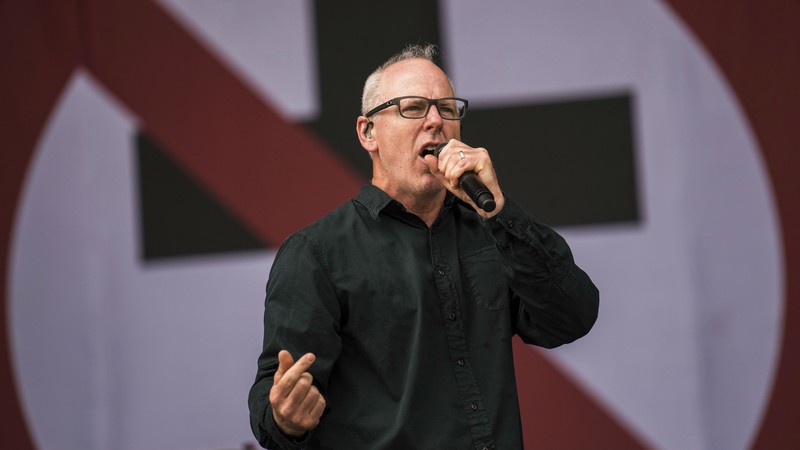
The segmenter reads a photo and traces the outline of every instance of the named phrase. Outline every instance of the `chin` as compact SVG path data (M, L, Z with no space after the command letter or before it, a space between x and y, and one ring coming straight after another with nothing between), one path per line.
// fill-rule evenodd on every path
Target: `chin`
M434 177L432 180L427 182L421 187L419 191L421 195L432 196L439 194L447 189L436 179Z

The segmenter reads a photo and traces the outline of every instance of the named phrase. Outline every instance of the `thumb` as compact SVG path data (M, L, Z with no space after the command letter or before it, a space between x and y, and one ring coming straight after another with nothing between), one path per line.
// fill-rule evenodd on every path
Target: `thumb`
M438 165L438 160L435 156L431 155L425 155L424 157L424 161L425 163L428 167L430 172L435 175L439 172Z
M274 383L277 383L280 379L294 364L294 360L290 353L285 350L281 350L278 355L279 366L274 376Z

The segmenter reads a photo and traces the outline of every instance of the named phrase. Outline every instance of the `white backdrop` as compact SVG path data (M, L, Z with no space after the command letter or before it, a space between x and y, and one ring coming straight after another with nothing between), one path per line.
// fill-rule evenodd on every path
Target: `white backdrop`
M782 314L781 247L769 185L753 136L729 87L694 39L661 3L629 0L528 2L460 0L442 2L443 44L458 91L477 108L625 89L633 93L642 225L562 228L579 264L588 271L601 290L600 319L588 338L547 354L633 432L656 449L747 449L757 428L771 386ZM87 73L77 70L47 124L26 181L14 232L10 280L11 326L15 367L24 409L39 449L190 449L239 446L251 440L245 401L260 346L263 291L273 252L257 252L236 256L197 258L142 267L139 262L133 137L138 121ZM261 96L291 119L306 120L317 112L315 55L310 2L181 0L162 0L162 5L252 85Z

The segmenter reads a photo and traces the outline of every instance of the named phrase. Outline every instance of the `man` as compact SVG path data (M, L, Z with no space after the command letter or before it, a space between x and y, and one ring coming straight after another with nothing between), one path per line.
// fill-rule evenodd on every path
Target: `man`
M517 333L525 342L549 348L573 341L587 333L597 317L598 291L584 272L575 265L567 244L552 230L537 223L502 193L488 151L460 142L460 127L468 102L455 98L451 81L433 62L434 47L412 46L390 59L367 79L356 129L360 141L372 159L373 177L356 198L286 240L275 259L267 286L264 345L249 400L252 427L260 443L270 449L457 449L522 448L522 439L512 355L511 337ZM472 170L495 197L496 207L491 213L477 208L460 187L459 177ZM446 142L437 159L430 150Z

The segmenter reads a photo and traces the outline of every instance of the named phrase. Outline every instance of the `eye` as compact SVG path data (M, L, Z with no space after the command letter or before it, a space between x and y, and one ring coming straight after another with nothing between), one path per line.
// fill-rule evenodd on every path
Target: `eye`
M403 111L419 111L424 110L427 106L427 102L415 99L407 99L402 106Z
M451 101L448 101L439 103L440 113L449 117L457 116L457 107L455 103Z

